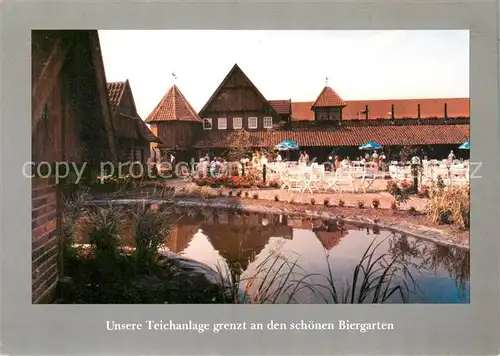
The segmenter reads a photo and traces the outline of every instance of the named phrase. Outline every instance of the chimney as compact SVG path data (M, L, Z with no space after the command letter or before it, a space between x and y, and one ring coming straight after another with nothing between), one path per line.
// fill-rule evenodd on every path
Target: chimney
M445 103L444 106L444 117L446 121L448 118L447 103Z
M369 112L368 105L365 105L365 119L368 120L369 114Z
M420 121L421 115L421 106L419 102L417 110L417 117Z
M393 103L391 106L391 119L394 120L395 118L395 106Z

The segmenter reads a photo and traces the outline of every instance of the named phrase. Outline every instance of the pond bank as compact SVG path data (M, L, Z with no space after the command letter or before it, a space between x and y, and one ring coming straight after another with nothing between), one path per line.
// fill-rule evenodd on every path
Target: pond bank
M469 231L457 231L448 225L436 226L430 223L425 215L402 210L375 209L367 207L362 209L353 207L327 206L320 204L295 204L256 199L247 199L232 197L203 198L187 197L173 197L166 199L94 199L89 202L96 205L107 205L111 203L119 205L155 204L162 205L172 205L182 207L226 209L255 213L293 215L312 219L341 220L350 224L368 226L403 234L435 243L440 245L454 247L464 250L469 250Z

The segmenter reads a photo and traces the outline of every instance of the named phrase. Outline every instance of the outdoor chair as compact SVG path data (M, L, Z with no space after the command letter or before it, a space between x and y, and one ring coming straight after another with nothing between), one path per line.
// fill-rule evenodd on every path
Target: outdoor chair
M363 175L363 176L360 183L360 188L364 191L362 192L366 193L368 188L369 190L377 178L378 173L376 168L373 168L369 167L364 170Z
M351 170L347 169L338 169L336 172L336 177L335 184L336 190L340 191L338 192L343 192L345 187L349 187L353 194L355 191L354 181Z

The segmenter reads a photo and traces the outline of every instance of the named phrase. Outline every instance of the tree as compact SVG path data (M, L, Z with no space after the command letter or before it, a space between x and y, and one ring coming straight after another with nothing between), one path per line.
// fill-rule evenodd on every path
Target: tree
M250 133L243 129L236 131L232 132L228 137L228 141L230 144L230 148L227 153L228 159L231 161L238 161L245 157L251 156L252 150L252 144L250 138Z

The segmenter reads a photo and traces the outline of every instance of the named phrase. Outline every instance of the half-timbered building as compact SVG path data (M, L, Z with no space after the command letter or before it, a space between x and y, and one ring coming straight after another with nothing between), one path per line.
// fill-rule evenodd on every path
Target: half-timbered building
M151 131L146 124L140 117L137 111L133 95L129 81L123 82L112 82L107 84L111 113L115 136L115 140L118 159L122 162L137 162L146 163L150 156L151 143L159 144L161 142Z

